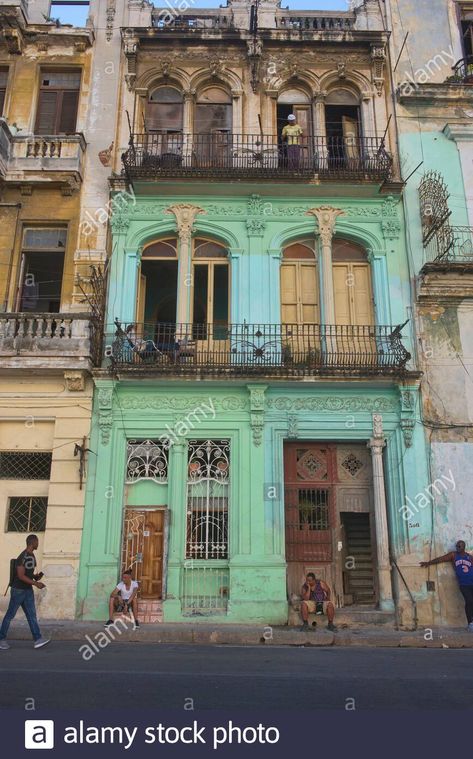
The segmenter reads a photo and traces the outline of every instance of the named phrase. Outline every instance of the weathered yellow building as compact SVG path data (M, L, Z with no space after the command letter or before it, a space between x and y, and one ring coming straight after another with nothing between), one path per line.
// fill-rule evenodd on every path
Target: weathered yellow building
M39 533L38 562L45 574L46 589L36 594L41 617L73 618L83 515L87 438L90 426L92 389L90 374L98 350L100 297L104 287L95 251L87 258L78 240L81 198L86 162L86 141L83 134L87 122L94 35L92 25L82 28L53 23L49 18L49 2L37 2L29 6L22 0L1 1L0 6L0 217L0 551L0 586L7 586L8 558L20 554L28 532ZM8 599L1 598L0 611Z

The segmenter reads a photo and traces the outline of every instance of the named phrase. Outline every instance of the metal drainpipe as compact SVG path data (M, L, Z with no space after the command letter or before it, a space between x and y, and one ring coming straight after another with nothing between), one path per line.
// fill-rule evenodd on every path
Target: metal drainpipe
M17 208L17 213L15 223L15 231L13 243L11 250L6 279L5 290L2 308L2 312L6 313L8 304L8 298L13 261L16 245L18 230L18 226L19 212L22 207L22 203L8 203L0 202L0 207L4 207Z

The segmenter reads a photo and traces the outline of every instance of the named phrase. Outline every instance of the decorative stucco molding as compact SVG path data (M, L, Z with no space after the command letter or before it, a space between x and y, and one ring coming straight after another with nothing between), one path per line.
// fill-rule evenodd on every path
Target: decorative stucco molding
M250 408L251 416L250 423L252 431L253 442L256 447L260 446L263 438L264 422L265 396L267 385L247 385L250 396Z
M80 392L84 391L85 387L85 373L81 371L64 371L64 377L66 385L66 389L70 392Z
M101 442L104 446L109 444L113 421L112 406L112 396L113 392L111 388L101 388L98 393L99 415L99 425Z
M121 408L125 410L139 410L152 409L161 411L165 410L170 411L184 411L188 409L194 409L206 400L207 396L204 394L197 396L191 396L127 395L121 399ZM248 400L234 396L226 396L222 398L213 398L212 401L215 408L224 411L245 411L249 410L249 405Z
M399 405L397 401L383 397L376 397L358 396L342 398L343 397L330 396L319 398L310 397L302 398L296 398L281 396L280 397L268 398L266 404L268 409L291 411L311 411L344 412L350 411L355 412L394 412L399 411Z

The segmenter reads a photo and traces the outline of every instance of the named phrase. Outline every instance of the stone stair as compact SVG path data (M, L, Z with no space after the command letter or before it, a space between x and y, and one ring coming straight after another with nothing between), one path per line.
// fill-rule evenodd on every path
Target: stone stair
M138 617L140 624L161 623L163 622L163 618L162 601L155 599L146 599L138 598Z
M349 606L335 610L335 625L340 628L346 626L351 629L362 628L366 626L376 626L377 628L394 629L395 623L395 616L394 612L388 612L377 609L373 606L365 605ZM299 604L295 604L296 608L291 605L289 609L288 626L297 626L301 625L301 619L299 609ZM323 615L309 614L309 624L315 621L318 627L323 628L327 626L327 618Z

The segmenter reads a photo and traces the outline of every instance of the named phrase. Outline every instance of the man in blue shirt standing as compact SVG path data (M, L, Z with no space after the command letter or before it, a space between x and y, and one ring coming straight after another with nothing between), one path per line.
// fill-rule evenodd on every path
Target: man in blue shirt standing
M456 550L426 562L421 562L421 567L427 567L434 564L451 561L454 567L459 585L460 590L465 600L465 611L468 623L468 630L473 633L473 556L465 552L466 546L464 541L460 540L456 543Z

